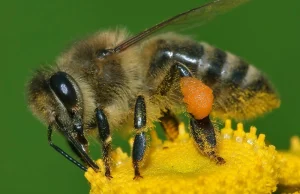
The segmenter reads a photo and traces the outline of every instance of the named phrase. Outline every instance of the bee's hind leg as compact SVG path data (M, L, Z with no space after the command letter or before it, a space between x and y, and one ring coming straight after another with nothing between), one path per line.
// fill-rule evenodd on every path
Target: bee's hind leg
M195 119L191 113L190 115L191 133L200 151L206 155L210 158L216 161L216 163L221 164L225 163L225 160L221 157L217 155L216 150L217 145L216 136L215 132L214 127L211 122L209 116L202 119ZM172 86L175 82L179 82L181 77L192 77L192 74L188 67L181 63L175 61L171 68L158 88L157 93L161 95L166 95L169 91ZM168 121L172 121L174 126L175 120L168 115L164 115L160 120L166 123L162 123L163 127ZM167 134L173 132L176 136L176 130L172 129L168 129Z
M224 164L225 160L221 157L217 155L216 150L216 146L217 144L215 131L213 126L210 120L209 116L206 117L202 119L196 119L191 115L190 123L191 129L191 133L197 145L201 152L202 152L217 163L218 164Z
M110 167L110 161L111 143L112 139L110 135L110 130L108 122L106 117L103 111L99 108L97 108L96 111L96 118L99 132L99 136L102 144L103 158L105 169L105 176L109 179L114 178L111 176Z
M169 71L163 80L160 84L156 92L158 94L162 96L166 95L173 86L173 84L178 84L178 81L179 83L181 77L190 77L193 75L192 74L188 68L184 65L180 63L175 61L173 65L171 67ZM162 117L159 118L160 121L167 138L172 141L173 141L178 137L179 133L179 122L176 116L173 112L172 110L167 109L163 111L162 112Z
M132 154L133 163L134 171L134 179L138 179L142 177L139 170L139 164L143 159L145 154L146 148L147 138L145 130L146 126L147 119L146 116L146 105L143 96L138 96L137 100L136 101L134 115L134 126L136 134L134 140Z

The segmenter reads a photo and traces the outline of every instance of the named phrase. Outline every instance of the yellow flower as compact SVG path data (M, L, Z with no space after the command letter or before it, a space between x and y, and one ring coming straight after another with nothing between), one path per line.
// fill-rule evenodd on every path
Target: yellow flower
M217 165L206 157L199 153L193 141L185 131L183 124L180 127L180 133L178 138L173 142L167 141L163 142L157 138L155 131L151 131L152 144L149 148L150 151L141 170L141 174L145 177L139 180L133 180L134 175L131 158L119 148L112 153L113 164L112 173L114 178L109 180L100 172L96 173L90 167L85 175L91 186L90 194L107 193L184 193L271 193L275 191L279 183L285 186L297 186L300 182L300 161L299 156L300 144L294 141L294 147L291 153L278 153L273 145L266 145L264 140L266 135L261 134L257 137L255 127L251 127L249 133L244 132L243 125L239 123L236 130L231 129L231 123L228 119L218 138L218 147L219 155L226 159L226 164L222 165ZM96 162L103 169L102 159Z
M285 193L290 193L294 192L300 194L300 142L299 137L295 137L297 136L291 138L291 147L289 152L279 152L279 161L280 165L279 174L279 184L280 182L279 190Z

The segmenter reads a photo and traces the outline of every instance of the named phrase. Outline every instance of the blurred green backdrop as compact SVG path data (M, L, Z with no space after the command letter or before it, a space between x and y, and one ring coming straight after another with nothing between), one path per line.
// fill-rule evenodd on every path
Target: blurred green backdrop
M119 25L126 26L135 33L178 13L202 4L205 0L193 1L156 0L148 1L75 1L62 1L58 0L46 1L18 1L13 0L1 3L0 13L1 29L1 74L0 78L1 98L1 143L0 170L1 174L0 193L73 193L88 193L89 187L81 171L64 159L49 147L46 138L46 127L34 118L29 111L25 102L24 87L33 70L41 64L51 64L64 48L74 40L100 30ZM300 67L299 57L300 47L300 1L292 0L286 2L270 0L255 0L215 19L204 26L193 31L199 39L241 56L267 73L282 96L282 104L281 108L261 118L247 123L247 127L253 125L258 126L258 132L267 134L267 140L280 149L287 149L289 145L289 138L296 134L300 135L298 121L300 113L300 105L298 98L300 88L298 79ZM56 141L67 149L62 138L55 135ZM115 141L115 145L121 144Z

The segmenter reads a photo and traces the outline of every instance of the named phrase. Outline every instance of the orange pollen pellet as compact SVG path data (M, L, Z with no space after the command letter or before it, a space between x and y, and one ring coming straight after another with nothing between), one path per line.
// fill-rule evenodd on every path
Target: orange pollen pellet
M180 81L181 90L184 97L183 100L186 103L187 107L187 111L193 115L196 119L202 119L209 115L212 110L213 100L214 98L212 89L207 86L199 80L195 78L189 77L182 77Z

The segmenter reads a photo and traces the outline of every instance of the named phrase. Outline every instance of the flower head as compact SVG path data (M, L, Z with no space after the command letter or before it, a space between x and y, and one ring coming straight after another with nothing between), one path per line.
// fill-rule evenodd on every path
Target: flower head
M126 155L120 148L113 152L112 157L114 165L112 171L114 179L109 180L104 176L102 172L96 173L90 168L85 175L91 185L91 194L102 193L175 193L183 192L188 193L270 193L275 191L279 183L286 186L292 186L299 185L300 181L300 165L299 142L295 138L291 153L282 152L278 153L273 145L266 145L264 140L266 135L261 134L257 136L255 127L251 127L249 132L245 132L241 123L239 123L236 130L231 129L231 122L227 120L224 128L219 135L218 148L219 155L226 159L226 164L222 165L217 165L198 151L193 141L185 131L182 124L180 128L180 133L177 139L173 142L167 141L163 142L157 138L155 131L151 131L152 144L149 148L150 152L141 170L145 178L138 180L133 180L133 171L131 158ZM98 160L97 164L103 168L102 160Z

